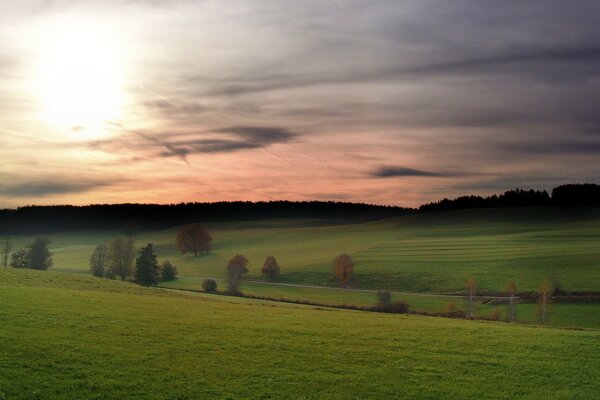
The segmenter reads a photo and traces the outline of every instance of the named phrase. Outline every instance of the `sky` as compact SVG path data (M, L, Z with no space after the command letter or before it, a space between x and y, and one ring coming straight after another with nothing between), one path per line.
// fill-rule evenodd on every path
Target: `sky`
M277 0L245 1L23 0L0 2L0 208L31 204L148 203L235 200L334 200L410 206L471 193L488 194L519 188L549 189L563 183L600 181L600 1L533 1L429 1Z

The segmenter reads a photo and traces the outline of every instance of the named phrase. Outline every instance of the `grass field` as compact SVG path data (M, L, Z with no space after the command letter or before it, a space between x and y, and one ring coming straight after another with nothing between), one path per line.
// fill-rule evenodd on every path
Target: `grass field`
M201 277L222 277L227 260L238 252L250 258L250 279L261 279L259 271L267 255L275 255L283 269L279 282L286 283L336 286L331 269L331 259L338 253L349 252L356 262L354 288L387 289L399 291L443 293L461 291L468 277L476 278L480 290L500 291L514 278L520 291L535 291L543 279L554 275L560 279L563 289L570 291L598 291L600 287L600 209L523 208L519 209L473 210L412 215L391 219L359 224L336 220L308 220L300 219L210 224L205 225L214 238L214 250L210 255L195 257L178 255L174 243L177 228L134 235L139 246L153 241L161 259L169 258L178 268L182 278L167 284L173 287L200 289ZM97 244L109 241L120 232L80 232L50 235L55 262L52 271L87 273L89 257ZM246 284L244 291L255 295L307 300L332 304L372 305L375 296L370 294ZM557 305L553 306L552 324L560 326L600 327L600 307L596 305ZM449 300L441 298L406 298L415 310L440 311ZM521 305L520 320L531 322L536 319L534 305ZM31 241L31 237L15 238L17 247ZM482 306L479 312L488 313L493 307Z
M219 296L146 289L141 296L137 285L78 275L9 269L0 272L0 399L105 399L109 398L162 399L222 398L227 399L379 399L383 398L468 399L592 399L600 392L600 332L523 326L511 324L337 310Z

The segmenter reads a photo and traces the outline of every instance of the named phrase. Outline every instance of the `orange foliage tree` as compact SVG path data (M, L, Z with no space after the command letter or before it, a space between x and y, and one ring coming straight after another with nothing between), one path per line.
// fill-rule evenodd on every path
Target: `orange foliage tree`
M183 256L187 253L191 253L195 256L201 253L208 253L212 247L212 237L203 227L197 224L184 226L178 233L175 241L178 249Z

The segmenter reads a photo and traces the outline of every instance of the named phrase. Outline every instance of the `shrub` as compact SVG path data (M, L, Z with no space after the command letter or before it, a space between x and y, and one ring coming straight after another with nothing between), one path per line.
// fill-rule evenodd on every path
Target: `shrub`
M387 312L396 313L407 313L409 310L410 306L408 303L401 301L396 301L391 303L390 303L387 308L389 311Z
M216 291L217 289L217 284L215 280L213 279L204 279L202 283L202 287L204 290L205 291L211 293Z
M501 318L502 313L500 309L495 309L493 310L492 310L489 316L490 319L495 321L499 321Z
M162 262L160 269L161 280L163 281L167 281L172 280L176 278L178 273L177 268L177 267L172 264L169 260L166 260Z

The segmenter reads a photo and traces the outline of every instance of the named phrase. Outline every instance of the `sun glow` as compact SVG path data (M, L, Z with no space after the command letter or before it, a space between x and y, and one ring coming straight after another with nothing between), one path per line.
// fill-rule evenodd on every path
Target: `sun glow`
M69 130L87 138L103 135L106 121L117 119L121 116L125 98L124 90L125 68L122 45L116 37L115 33L106 27L88 22L63 21L57 30L52 30L42 42L43 49L38 65L38 78L37 93L40 103L41 117L59 129Z

